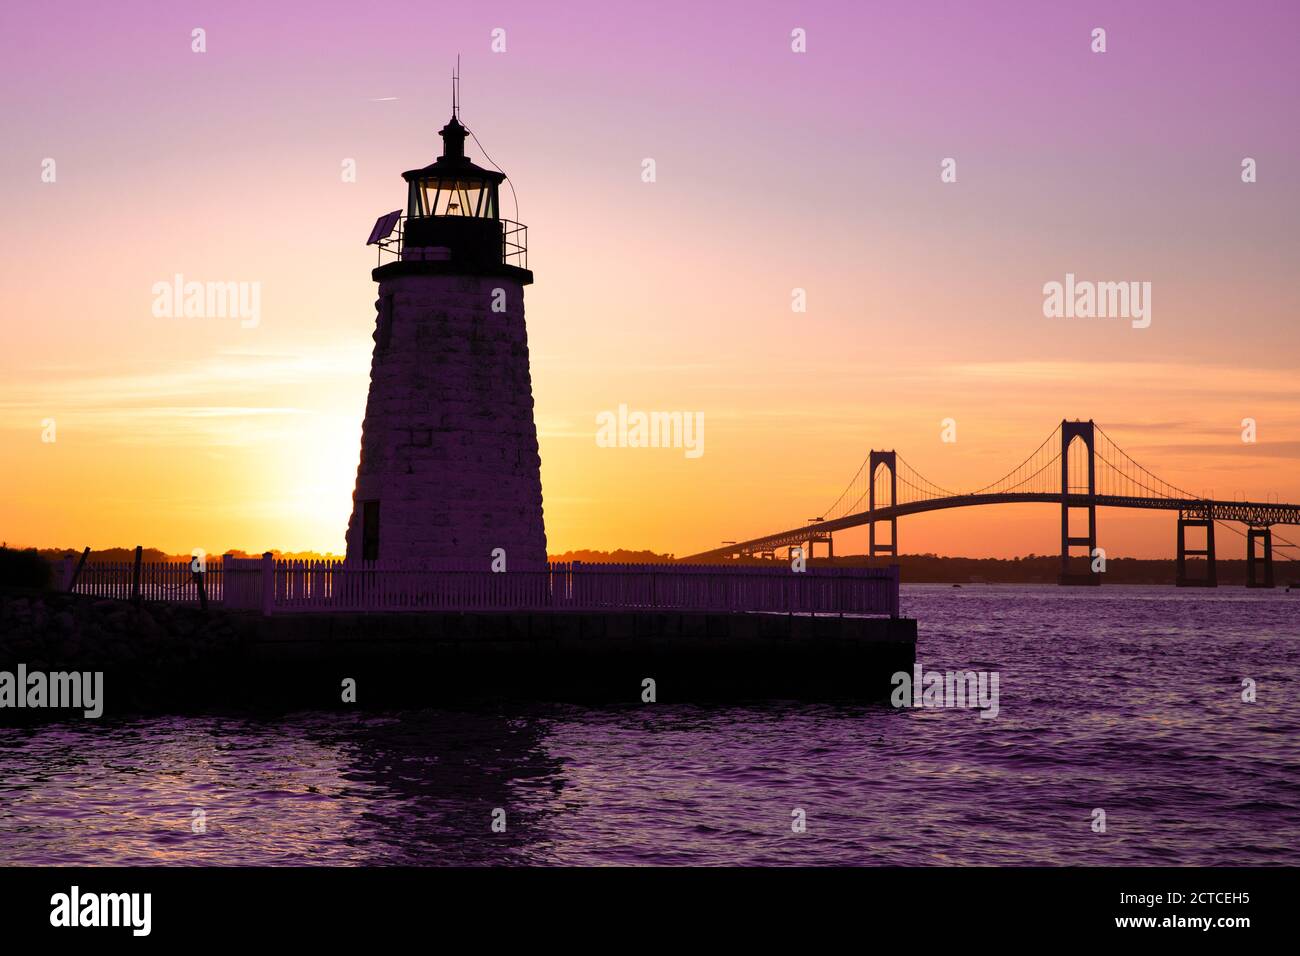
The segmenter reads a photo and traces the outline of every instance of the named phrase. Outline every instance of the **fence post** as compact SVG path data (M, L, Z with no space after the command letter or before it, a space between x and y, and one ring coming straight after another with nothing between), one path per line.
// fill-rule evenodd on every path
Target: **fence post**
M73 561L72 552L69 552L62 560L60 568L60 585L62 590L67 591L72 580L73 566Z
M208 610L208 601L205 582L206 575L206 571L192 571L197 588L201 611L206 614Z
M142 554L142 546L137 545L135 549L134 558L131 599L132 603L138 607L141 602L141 576Z
M262 589L261 602L263 615L271 615L274 605L275 580L274 575L275 567L272 552L263 552L262 559Z
M70 592L74 591L78 579L85 564L91 549L88 545L83 551L75 568L72 572L70 579L67 583L66 590Z

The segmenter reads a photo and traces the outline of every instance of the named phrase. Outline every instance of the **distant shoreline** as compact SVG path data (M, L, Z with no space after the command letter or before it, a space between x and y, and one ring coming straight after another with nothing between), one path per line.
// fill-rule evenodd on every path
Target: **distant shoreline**
M1060 570L1059 555L1035 555L1006 559L903 554L897 559L903 584L965 584L1055 584ZM1175 558L1146 559L1115 557L1107 559L1104 584L1174 585L1176 574ZM580 550L550 555L552 561L603 563L675 563L675 556L646 550L640 551L621 550L609 551ZM1246 560L1220 557L1216 562L1219 586L1244 586L1246 581ZM1300 582L1300 564L1275 557L1276 582L1279 589ZM809 562L817 566L863 567L870 563L866 555L843 555L833 559L815 558ZM133 547L91 550L90 561L132 561ZM144 561L188 561L191 555L173 555L159 549L144 548ZM53 565L69 553L80 554L80 549L37 548L38 553ZM274 552L280 557L296 559L341 559L341 555L306 552ZM1204 561L1187 559L1187 573L1192 577L1204 576ZM1079 557L1071 569L1086 573L1088 564ZM743 559L744 564L765 564L759 559ZM236 556L258 556L235 550ZM877 563L891 563L885 558Z
M1007 559L944 557L929 555L902 555L898 560L901 583L906 584L1045 584L1056 585L1060 569L1060 557L1053 555ZM1107 560L1102 579L1104 585L1175 586L1177 567L1176 559L1111 558ZM1215 561L1219 587L1244 587L1247 579L1247 568L1245 559L1227 560L1221 558ZM1300 580L1300 568L1291 567L1291 562L1275 563L1277 588L1285 588L1290 582ZM1188 577L1203 578L1206 571L1204 561L1188 559L1186 566ZM869 564L865 556L855 555L834 559L834 564L849 567ZM1089 570L1087 561L1079 557L1070 566L1076 573L1085 573ZM821 558L814 563L824 563Z

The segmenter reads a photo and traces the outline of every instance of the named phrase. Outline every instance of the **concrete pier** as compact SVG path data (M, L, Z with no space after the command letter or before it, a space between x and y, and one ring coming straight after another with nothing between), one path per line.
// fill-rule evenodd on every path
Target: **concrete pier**
M104 720L144 713L273 713L305 708L333 710L439 706L479 701L645 704L650 679L657 703L705 703L730 700L871 701L888 699L893 672L910 671L915 660L916 620L901 618L664 611L591 611L261 614L148 602L142 604L54 592L0 592L0 670L103 672ZM74 719L66 710L0 710L0 722ZM345 699L345 681L355 682L355 703Z
M639 702L650 678L658 703L765 698L874 700L887 698L892 673L910 669L915 658L916 622L910 619L793 616L789 615L622 611L616 612L454 613L439 614L299 615L260 619L250 658L261 679L298 683L319 705L337 706L341 679L351 676L370 705L422 704L476 697L542 701Z

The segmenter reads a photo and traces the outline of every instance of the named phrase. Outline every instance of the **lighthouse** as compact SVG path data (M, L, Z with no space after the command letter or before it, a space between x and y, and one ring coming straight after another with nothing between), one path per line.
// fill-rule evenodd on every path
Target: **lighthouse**
M378 264L371 274L378 287L370 383L345 552L349 561L461 561L485 567L504 554L508 570L544 567L547 552L524 306L524 288L531 283L524 226L500 217L500 193L506 174L475 165L464 153L468 131L460 121L454 95L452 119L441 129L442 153L432 164L405 172L406 208L380 217L367 243L378 247Z

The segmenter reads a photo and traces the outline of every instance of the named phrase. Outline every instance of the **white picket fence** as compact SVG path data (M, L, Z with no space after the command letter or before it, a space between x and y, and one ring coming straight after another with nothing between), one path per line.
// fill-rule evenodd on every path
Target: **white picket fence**
M723 565L551 563L541 568L493 572L488 562L357 562L275 559L269 554L262 557L208 559L203 578L208 602L228 608L258 610L265 614L325 611L535 610L683 610L880 615L898 616L898 568L809 568L797 573L787 565L730 567ZM197 604L200 592L196 576L187 562L142 563L138 585L141 599ZM86 563L74 584L77 593L126 599L135 596L134 562ZM63 568L65 590L71 583L76 560L67 559Z
M199 603L199 586L189 562L141 562L140 599L148 601L166 601L178 603ZM130 561L114 562L86 562L77 577L75 593L126 600L134 597L134 563ZM209 562L204 579L208 602L222 604L224 576L222 564ZM65 558L61 569L63 589L68 591L77 563L76 558Z

